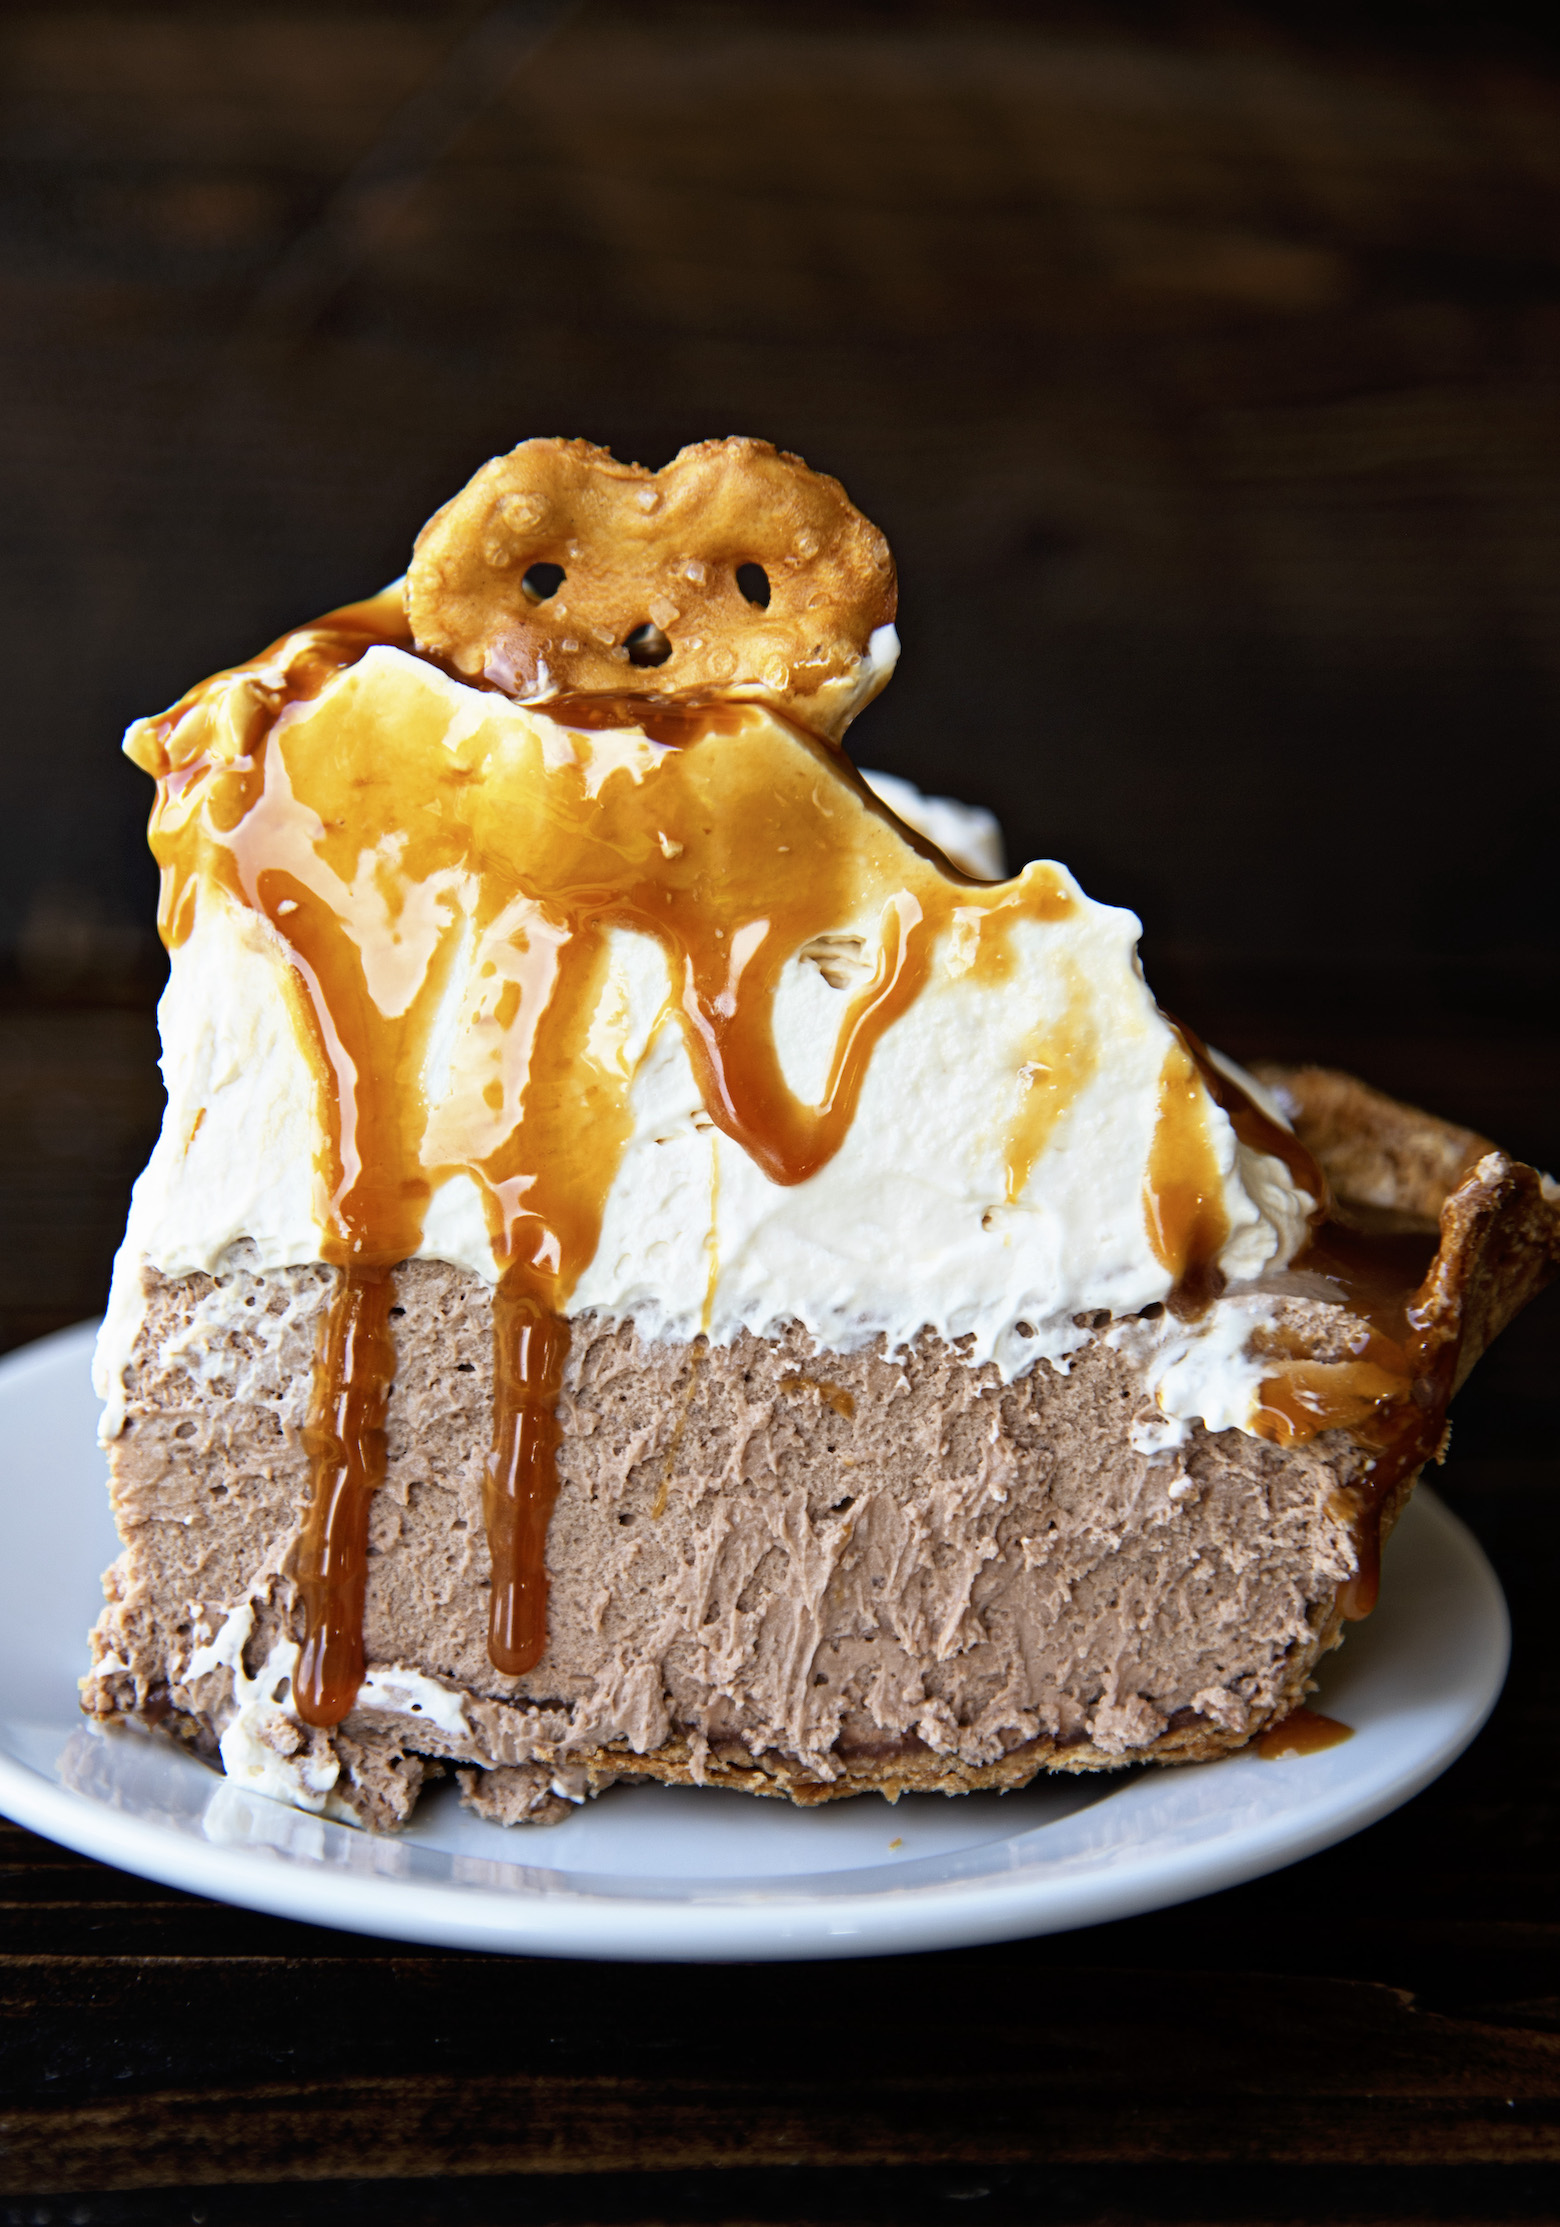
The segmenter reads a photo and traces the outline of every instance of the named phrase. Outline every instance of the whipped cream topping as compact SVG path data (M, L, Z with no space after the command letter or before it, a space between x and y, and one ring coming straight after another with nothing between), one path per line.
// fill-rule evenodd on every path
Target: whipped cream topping
M1154 1177L1169 1093L1198 1128L1209 1214L1223 1218L1217 1269L1237 1285L1286 1265L1303 1243L1312 1202L1280 1160L1248 1149L1203 1087L1137 967L1135 916L1090 900L1063 867L1039 861L983 900L1016 899L1000 963L992 965L975 906L952 905L919 990L872 1047L853 1117L834 1155L802 1181L776 1182L707 1112L666 948L634 927L610 927L591 1029L591 1055L624 1092L626 1126L594 1248L563 1310L634 1318L645 1334L720 1340L798 1320L823 1347L902 1346L928 1326L1009 1377L1042 1359L1063 1367L1101 1312L1127 1317L1168 1298L1175 1285ZM160 1010L167 1108L160 1141L137 1187L98 1356L107 1433L121 1427L123 1373L140 1319L142 1263L169 1275L219 1271L243 1240L260 1267L330 1258L320 1074L302 1035L295 958L277 925L212 879L200 879ZM613 782L648 782L665 753L635 727L588 731L465 685L397 647L380 646L277 719L270 745L290 750L348 689L357 721L419 719L454 759L479 735L572 771L592 798ZM470 1136L494 1118L494 944L471 926L449 958L419 1070L430 1169L471 1158ZM787 960L772 1005L774 1044L786 1086L805 1107L824 1101L853 1001L884 963L884 911L865 899ZM383 1009L406 1007L429 980L437 942L412 890L354 914L365 978ZM1195 1404L1213 1427L1248 1427L1255 1377L1220 1302L1178 1344L1176 1407ZM456 1172L435 1182L415 1252L498 1280L491 1215L471 1174ZM889 808L978 873L1001 867L991 817L872 776ZM359 863L365 888L395 862L393 829ZM459 878L441 884L438 901L460 911ZM1207 1357L1188 1374L1188 1340Z
M245 1650L254 1629L254 1608L247 1599L231 1610L212 1642L195 1647L180 1676L187 1685L220 1668L231 1672L231 1708L219 1737L219 1751L228 1780L245 1790L313 1812L352 1818L333 1797L341 1762L327 1743L314 1742L300 1725L292 1699L300 1649L291 1639L275 1639L264 1664L252 1676L245 1668Z
M867 786L905 824L937 846L955 865L975 878L994 881L1003 879L1007 872L1004 837L997 817L988 810L945 797L924 795L909 781L899 776L863 768L860 776Z

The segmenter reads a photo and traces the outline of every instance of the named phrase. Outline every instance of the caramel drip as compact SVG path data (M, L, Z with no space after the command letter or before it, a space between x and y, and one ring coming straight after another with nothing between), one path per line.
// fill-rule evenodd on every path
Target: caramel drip
M1368 1616L1379 1595L1381 1545L1385 1516L1404 1485L1443 1445L1446 1412L1455 1382L1459 1340L1428 1336L1417 1321L1417 1308L1438 1247L1435 1234L1363 1232L1335 1218L1326 1176L1300 1139L1271 1120L1232 1079L1217 1068L1193 1032L1176 1023L1211 1095L1227 1114L1242 1144L1283 1160L1297 1186L1317 1201L1308 1242L1291 1265L1330 1288L1332 1300L1365 1323L1368 1331L1347 1361L1324 1362L1300 1354L1282 1362L1260 1386L1252 1427L1257 1434L1287 1448L1303 1445L1325 1431L1347 1428L1368 1455L1364 1473L1348 1490L1357 1567L1342 1591L1342 1613L1352 1621Z
M1369 1615L1379 1595L1382 1538L1386 1515L1415 1473L1441 1452L1455 1379L1460 1337L1435 1338L1412 1326L1416 1286L1402 1286L1386 1302L1373 1299L1371 1282L1356 1283L1329 1267L1331 1225L1314 1240L1297 1264L1333 1284L1339 1303L1369 1321L1372 1311L1407 1316L1411 1327L1398 1339L1374 1327L1348 1362L1290 1361L1261 1384L1253 1426L1256 1433L1284 1446L1304 1444L1324 1430L1347 1428L1368 1456L1362 1475L1346 1489L1358 1566L1342 1590L1342 1614L1351 1621Z
M1208 1094L1196 1062L1185 1044L1177 1040L1168 1051L1161 1073L1156 1126L1150 1150L1144 1194L1144 1217L1155 1256L1174 1279L1171 1307L1187 1315L1202 1312L1217 1297L1223 1282L1217 1263L1230 1231L1223 1201L1224 1184L1207 1119Z
M1010 1127L1005 1158L1005 1197L1010 1205L1022 1198L1035 1166L1061 1118L1090 1079L1098 1064L1098 1040L1091 1022L1088 989L1075 971L1071 971L1066 1005L1058 1022L1036 1034L1019 1071L1026 1095L1019 1116Z
M1252 1425L1257 1434L1285 1447L1301 1446L1323 1429L1346 1428L1357 1429L1403 1399L1405 1380L1400 1350L1373 1336L1362 1356L1343 1363L1296 1358L1280 1373L1262 1382Z
M370 1503L384 1472L386 1414L396 1359L388 1320L394 1285L386 1268L345 1269L327 1314L304 1442L311 1458L312 1495L296 1557L295 1575L306 1613L306 1637L294 1679L296 1708L303 1722L318 1726L334 1725L352 1706L364 1674L363 1626Z
M591 1059L588 1040L605 973L607 950L602 928L581 924L564 945L533 923L495 1016L502 1029L532 1016L525 1085L514 1126L496 1150L477 1163L501 1271L494 1301L494 1434L484 1482L485 1521L492 1568L488 1653L496 1669L519 1676L537 1664L547 1645L545 1540L556 1493L557 1407L570 1338L562 1310L573 1282L595 1252L607 1186L591 1183L591 1165L615 1172L629 1129L626 1095L610 1072ZM489 1083L484 1102L503 1119L508 1113L503 1085Z
M1353 1728L1321 1713L1301 1706L1261 1732L1255 1744L1259 1755L1266 1760L1280 1760L1290 1756L1302 1756L1324 1751L1353 1737Z
M493 1575L489 1652L501 1672L522 1676L546 1649L546 1532L556 1489L557 1406L568 1345L566 1303L598 1244L603 1212L630 1131L629 1069L609 1020L610 928L652 937L668 962L670 998L710 1120L779 1185L803 1183L844 1143L875 1046L925 985L938 939L951 932L980 977L1002 975L1016 923L1064 921L1075 902L1058 870L1040 864L1004 885L974 883L900 826L834 750L772 712L737 703L685 705L634 699L551 705L538 721L496 694L451 696L426 663L388 689L355 670L373 650L410 648L397 591L302 630L134 732L131 753L161 780L152 841L165 877L161 925L170 947L188 936L206 885L267 923L287 949L298 1030L318 1077L324 1142L318 1169L326 1257L342 1269L318 1363L311 1502L297 1569L309 1620L301 1714L328 1724L350 1707L360 1656L368 1504L383 1464L383 1424L394 1360L384 1330L391 1268L417 1251L432 1190L454 1175L476 1184L500 1276L494 1307L495 1403L484 1505ZM863 949L862 981L843 1000L831 1071L816 1104L789 1088L774 1040L773 1011L784 971L813 940L845 932ZM431 1116L423 1074L457 962L476 989L454 1086ZM1026 1154L1026 1171L1089 1066L1062 1060Z

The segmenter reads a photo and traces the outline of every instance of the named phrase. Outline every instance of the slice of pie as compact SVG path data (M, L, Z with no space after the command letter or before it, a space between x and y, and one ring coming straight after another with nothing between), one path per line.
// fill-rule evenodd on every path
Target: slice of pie
M886 545L835 483L761 442L693 447L655 474L578 442L532 441L488 465L422 532L405 582L294 634L129 732L126 749L159 782L151 839L163 871L165 1128L136 1192L98 1357L122 1554L107 1575L86 1709L175 1731L252 1789L376 1826L404 1821L426 1776L451 1767L484 1817L542 1822L617 1780L648 1777L793 1797L1020 1786L1038 1772L1211 1758L1298 1706L1318 1658L1374 1600L1380 1540L1444 1435L1446 1402L1479 1351L1560 1262L1560 1192L1480 1139L1314 1069L1245 1078L1156 1008L1134 957L1138 925L1046 861L1002 879L985 818L857 775L839 736L893 670L895 579Z

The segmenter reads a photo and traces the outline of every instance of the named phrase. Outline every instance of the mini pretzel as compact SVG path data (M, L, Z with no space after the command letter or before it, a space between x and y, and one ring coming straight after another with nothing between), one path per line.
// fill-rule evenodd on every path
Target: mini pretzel
M763 441L734 438L687 447L659 472L616 461L607 450L578 440L532 439L489 463L422 529L407 578L407 607L418 647L528 703L580 695L647 694L674 701L740 697L767 700L831 740L888 679L898 647L890 626L898 603L893 563L884 537L852 506L840 484Z

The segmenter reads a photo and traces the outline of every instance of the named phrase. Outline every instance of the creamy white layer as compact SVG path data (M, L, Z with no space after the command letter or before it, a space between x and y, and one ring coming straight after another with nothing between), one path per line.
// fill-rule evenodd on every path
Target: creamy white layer
M945 797L924 795L910 782L898 776L862 768L861 779L906 824L936 845L954 864L976 877L991 880L1003 879L1007 871L1003 833L997 817L988 810Z
M1041 1358L1062 1366L1089 1334L1074 1318L1131 1315L1168 1295L1172 1280L1151 1243L1143 1194L1164 1066L1175 1041L1136 965L1137 919L1088 899L1062 870L1075 904L1063 921L1019 920L1006 979L982 980L955 917L923 992L878 1042L846 1142L820 1172L791 1188L774 1185L704 1112L660 944L631 930L614 930L596 1048L631 1079L632 1133L608 1195L599 1246L573 1293L572 1310L635 1318L646 1335L725 1338L799 1319L822 1346L849 1350L880 1336L897 1347L927 1325L1010 1377ZM286 947L267 921L203 887L192 933L174 953L160 1015L168 1103L159 1144L137 1185L97 1358L106 1436L122 1427L122 1377L140 1320L142 1263L169 1275L221 1271L232 1246L248 1239L263 1268L319 1260L326 1232L316 1165L322 1115L315 1075L294 1030ZM1303 1242L1310 1202L1278 1160L1249 1152L1211 1101L1206 1112L1230 1232L1219 1265L1236 1285L1286 1265ZM871 967L876 926L863 918L789 963L775 1010L776 1037L788 1083L809 1103L821 1096L856 968ZM430 1164L441 1128L460 1129L487 1074L476 948L457 967L424 1069ZM1186 1408L1218 1427L1244 1426L1262 1372L1246 1355L1247 1301L1239 1337L1225 1305L1176 1343L1176 1412ZM1049 1030L1088 1039L1092 1063L1011 1199L1010 1150ZM418 1254L497 1277L477 1186L462 1174L435 1190ZM978 867L993 864L991 818L877 778L893 809ZM394 651L374 651L386 684L447 692L452 726L470 715L472 692ZM627 738L558 730L558 748L621 765Z

